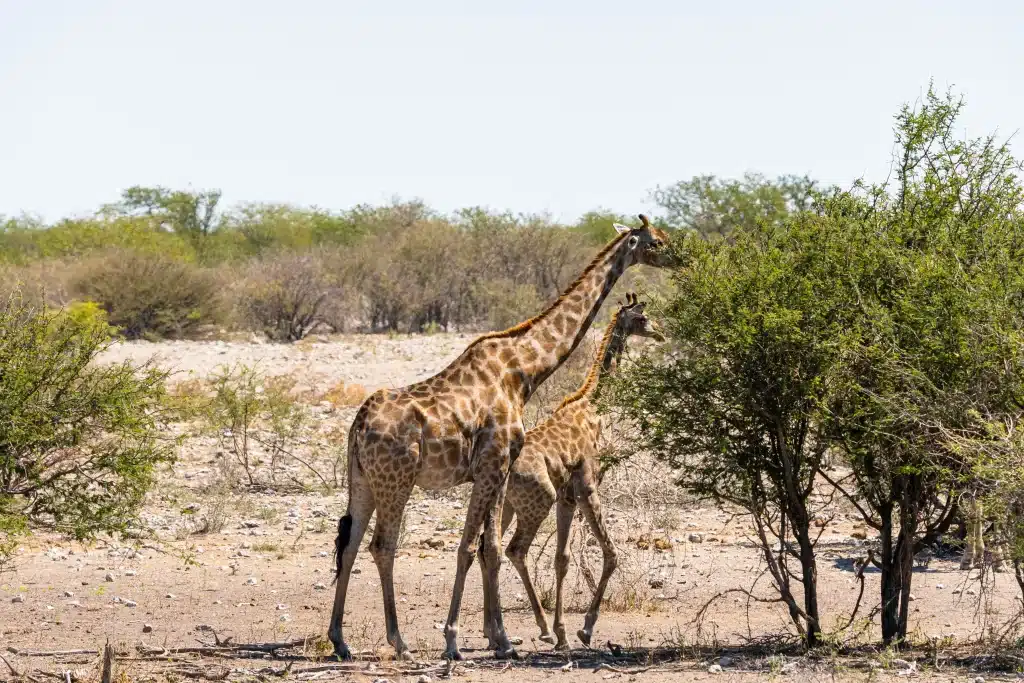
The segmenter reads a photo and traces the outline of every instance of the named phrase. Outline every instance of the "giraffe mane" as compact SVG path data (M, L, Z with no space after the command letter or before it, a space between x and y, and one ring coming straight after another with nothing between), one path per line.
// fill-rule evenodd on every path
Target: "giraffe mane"
M625 308L620 308L611 319L602 338L595 357L583 383L574 393L565 396L554 412L557 412L567 406L583 398L597 382L600 375L602 362L609 346L621 315Z
M616 249L631 233L623 233L607 244L602 249L591 261L578 277L563 291L555 301L539 314L502 331L497 331L484 334L476 339L467 347L467 351L483 341L498 338L513 338L522 335L534 325L544 319L562 303L568 293L572 291L588 277L599 265L608 254Z

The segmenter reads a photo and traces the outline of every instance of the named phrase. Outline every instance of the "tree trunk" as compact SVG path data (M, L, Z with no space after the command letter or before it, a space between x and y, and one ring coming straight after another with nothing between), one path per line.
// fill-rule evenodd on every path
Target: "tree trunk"
M899 583L901 592L897 630L897 638L901 641L906 639L909 617L909 602L913 573L913 563L915 539L917 532L918 521L917 517L918 511L919 491L909 489L916 489L920 482L915 480L906 485L900 507L901 526L896 549L896 568L899 574Z
M892 520L892 506L878 509L881 520L880 538L881 552L879 563L881 571L881 623L883 640L884 644L892 644L899 636L899 598L900 594L899 573L895 569L895 553Z
M808 534L808 530L801 529L798 533L798 540L800 547L800 558L804 591L804 609L807 616L807 628L806 639L808 648L813 648L820 644L821 631L817 595L817 579L816 564L813 547Z

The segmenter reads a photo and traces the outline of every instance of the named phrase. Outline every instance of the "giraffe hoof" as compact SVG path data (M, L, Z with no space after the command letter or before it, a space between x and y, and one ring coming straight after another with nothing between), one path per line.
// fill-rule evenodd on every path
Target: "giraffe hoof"
M443 655L443 658L448 660L455 661L461 661L465 658L457 648L453 650L446 650Z
M351 652L347 644L343 643L335 646L335 651L334 656L340 661L352 661L353 659Z
M509 647L503 650L499 648L495 650L495 659L502 660L518 660L520 657L514 647Z
M414 660L412 653L407 650L396 653L396 659L400 661L409 662L413 662Z
M547 633L539 636L539 640L551 644L555 644L555 638L551 633Z
M563 640L556 644L554 649L558 651L567 651L570 649L568 643Z
M577 637L585 646L590 647L591 639L591 634L583 629L577 630Z

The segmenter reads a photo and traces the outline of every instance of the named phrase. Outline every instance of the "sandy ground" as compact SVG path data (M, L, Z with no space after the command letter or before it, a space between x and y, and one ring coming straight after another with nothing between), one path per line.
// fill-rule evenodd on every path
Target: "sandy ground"
M191 438L175 467L166 469L142 516L154 538L130 543L101 542L86 546L43 535L33 536L19 551L16 573L0 577L0 651L16 670L94 672L95 654L31 657L24 651L96 649L108 641L123 655L117 666L132 680L174 680L191 675L186 653L155 662L138 648L180 648L232 637L234 642L279 642L324 636L333 598L331 557L336 521L344 507L345 493L291 493L270 488L238 493L217 486L219 453L215 438ZM467 584L461 619L461 640L472 663L449 672L457 680L692 680L748 680L786 676L796 680L857 680L906 674L904 663L878 658L883 667L867 671L799 660L729 653L729 648L769 634L792 632L785 612L776 605L750 603L740 594L725 595L697 622L697 611L714 595L729 588L750 587L763 568L740 520L723 511L688 503L668 487L666 474L651 466L632 464L605 481L606 514L622 560L594 635L595 652L587 652L573 636L573 651L558 654L542 642L516 571L506 562L502 568L501 590L509 634L522 639L520 663L494 663L480 631L482 604L479 571L474 567ZM465 486L442 495L416 492L408 510L395 572L402 632L423 666L416 671L389 663L378 574L368 552L360 552L350 590L345 633L352 647L382 660L358 662L342 675L357 680L434 680L445 670L438 665L467 490ZM118 345L105 353L104 362L152 360L184 377L205 377L224 364L257 362L266 374L290 374L317 391L342 381L367 387L398 386L433 373L461 352L469 336L438 335L398 338L354 336L287 346L253 343L138 343ZM915 574L912 630L922 639L950 636L960 643L977 637L1015 611L1012 576L1000 574L983 592L975 574L961 573L950 559L933 559ZM842 512L825 530L819 551L820 596L829 629L846 621L859 592L853 563L865 555L865 542L852 537L857 521ZM600 552L577 530L568 582L567 631L572 634L582 625L582 608L590 596L579 562L600 573ZM200 670L212 678L229 671L231 680L264 679L285 666L283 661L204 657ZM534 545L532 571L541 596L552 593L551 535L555 527L551 518ZM290 675L304 679L337 678L339 672L308 670L322 652L311 639ZM964 670L936 671L923 662L913 676L930 680L975 680ZM353 408L318 412L321 428L347 428ZM878 604L878 574L867 571L861 618ZM221 517L221 530L198 534L198 518ZM633 654L614 664L606 646L609 641ZM639 540L642 536L667 539L672 547L660 551ZM669 648L674 662L657 663L658 649ZM865 640L877 639L877 625L866 625ZM618 669L593 670L603 661ZM764 577L757 592L769 596Z

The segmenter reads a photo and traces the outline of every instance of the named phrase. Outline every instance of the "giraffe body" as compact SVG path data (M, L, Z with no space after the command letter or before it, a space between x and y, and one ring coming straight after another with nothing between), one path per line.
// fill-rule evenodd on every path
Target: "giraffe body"
M563 620L563 586L569 563L568 544L572 520L577 506L582 510L603 552L602 573L578 636L584 644L589 645L607 584L617 565L617 554L604 523L598 491L601 475L598 453L602 424L594 402L601 378L607 375L622 352L630 335L661 338L661 334L643 312L645 304L636 302L635 298L617 312L609 324L589 373L579 390L565 399L553 415L528 432L522 452L512 466L501 522L503 535L514 517L519 521L505 553L521 577L543 640L563 649L568 647ZM556 572L556 595L554 637L549 629L546 615L531 581L526 562L529 549L540 526L556 502L557 541L555 554ZM485 635L491 622L489 607L485 605Z
M496 584L500 565L500 518L510 465L517 459L525 439L521 410L536 388L548 378L581 342L605 298L626 268L639 262L659 267L671 264L664 245L668 237L642 217L643 227L634 229L616 225L619 236L606 246L560 298L540 315L505 331L482 336L439 374L401 389L381 390L370 396L358 410L349 433L349 497L347 514L340 518L336 543L338 581L328 634L340 659L352 656L343 638L344 607L353 562L372 513L376 512L375 532L368 546L381 578L387 637L399 657L408 658L408 649L399 631L393 583L394 559L404 508L415 484L436 491L472 481L473 486L457 558L456 577L445 632L447 658L462 659L457 645L459 613L466 576L479 547L483 570L488 580L484 590L490 614L488 629L498 657L516 657L504 629Z

